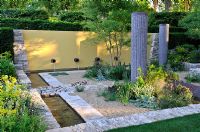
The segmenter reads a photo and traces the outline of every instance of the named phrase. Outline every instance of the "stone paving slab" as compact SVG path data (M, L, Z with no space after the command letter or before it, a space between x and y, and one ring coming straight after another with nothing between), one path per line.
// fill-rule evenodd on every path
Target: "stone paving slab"
M55 78L47 73L39 73L39 74L46 82L47 83L51 86L55 87L64 86L64 85Z
M108 119L102 119L96 120L89 122L81 124L74 126L61 128L57 129L49 130L46 132L77 132L75 131L82 132L101 132L116 128L132 126L136 125L140 125L153 122L158 121L175 118L178 117L200 113L200 104L193 104L188 106L175 108L159 110L155 111L151 111L143 113L138 114L134 114L127 116L119 117Z
M77 96L72 96L70 95L66 92L63 92L59 93L60 98L61 97L74 109L86 122L99 119L104 118L104 116L90 105L84 100L81 97Z

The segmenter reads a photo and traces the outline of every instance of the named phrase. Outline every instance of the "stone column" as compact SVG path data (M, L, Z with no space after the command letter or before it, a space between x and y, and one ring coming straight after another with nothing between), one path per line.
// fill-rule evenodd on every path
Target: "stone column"
M141 67L143 72L146 73L147 67L147 38L148 22L148 18L146 13L142 12L134 12L136 13L132 13L131 20L131 81L136 81L136 80L138 76L138 68L140 68Z
M160 24L159 27L159 65L161 65L161 66L167 63L168 46L169 38L169 24Z

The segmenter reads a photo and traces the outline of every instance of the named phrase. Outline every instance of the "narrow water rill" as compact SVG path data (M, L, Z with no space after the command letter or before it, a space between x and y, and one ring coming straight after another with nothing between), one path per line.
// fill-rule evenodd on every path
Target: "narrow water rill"
M53 96L55 97L44 97L43 99L44 101L47 105L51 111L53 115L57 121L60 125L62 127L72 126L77 124L84 123L84 120L69 106L62 98L58 96Z
M35 88L47 86L49 85L36 73L31 73L29 76L29 80L30 78L32 85L31 83L33 89L34 88Z

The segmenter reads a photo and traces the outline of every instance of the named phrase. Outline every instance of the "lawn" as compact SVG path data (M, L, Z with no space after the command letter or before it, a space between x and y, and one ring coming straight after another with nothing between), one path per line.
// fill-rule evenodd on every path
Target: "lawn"
M193 114L195 115L191 115L177 118L161 121L147 124L136 126L132 126L123 128L115 129L108 131L109 132L161 132L159 131L166 132L200 132L200 114Z

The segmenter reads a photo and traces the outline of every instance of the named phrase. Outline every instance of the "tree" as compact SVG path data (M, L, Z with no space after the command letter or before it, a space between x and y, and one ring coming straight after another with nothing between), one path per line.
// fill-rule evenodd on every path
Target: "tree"
M138 0L136 1L126 1L122 0L116 1L100 1L102 0L92 1L88 0L85 4L85 7L83 11L87 17L91 19L92 21L87 22L86 27L95 32L96 34L96 41L104 41L105 43L110 56L110 64L113 65L113 61L114 57L116 57L120 60L121 53L122 47L129 44L131 40L126 36L129 31L130 26L131 22L131 13L134 11L144 11L151 10L149 4L146 3L148 2Z
M200 7L199 9L200 5L200 1L199 0L195 0L194 2L193 0L193 6L192 10L186 17L181 20L179 24L187 29L187 34L193 38L200 39Z

